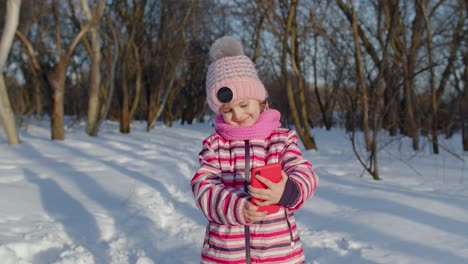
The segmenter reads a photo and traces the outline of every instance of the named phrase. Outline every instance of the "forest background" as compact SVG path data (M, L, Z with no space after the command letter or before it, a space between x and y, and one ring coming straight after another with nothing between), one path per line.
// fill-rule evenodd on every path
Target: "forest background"
M0 49L0 69L4 72L0 77L0 116L9 144L21 143L17 131L31 115L37 118L50 117L51 140L64 140L66 124L63 116L73 116L76 121L86 119L86 134L97 137L102 120L118 120L120 133L131 133L131 120L145 120L148 132L161 120L169 127L174 122L205 122L210 113L206 103L205 79L209 46L222 35L234 35L242 41L247 55L253 60L269 93L271 107L281 111L283 124L295 128L306 149L319 149L321 144L313 139L312 127L344 127L349 133L355 154L369 174L379 180L378 151L385 147L378 139L379 133L386 132L396 140L402 137L411 137L412 148L416 151L421 147L421 139L431 143L434 155L440 152L439 136L450 137L455 133L462 133L460 148L468 152L468 6L465 0L359 1L326 0L320 1L291 0L287 1L247 0L224 1L114 0L6 0L0 7L0 23L3 27Z

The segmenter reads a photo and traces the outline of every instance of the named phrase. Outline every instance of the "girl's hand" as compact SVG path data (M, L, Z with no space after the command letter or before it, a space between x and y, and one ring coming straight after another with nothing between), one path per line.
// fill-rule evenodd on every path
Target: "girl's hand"
M251 223L256 222L261 220L266 216L266 212L258 212L256 211L260 208L249 201L245 204L244 216L248 223Z
M276 204L279 202L283 194L288 177L284 171L282 171L282 178L279 183L274 183L266 178L259 175L256 176L258 180L262 183L267 186L267 189L263 189L255 188L249 185L248 188L249 194L253 197L258 199L263 200L263 202L259 202L255 205L262 206Z

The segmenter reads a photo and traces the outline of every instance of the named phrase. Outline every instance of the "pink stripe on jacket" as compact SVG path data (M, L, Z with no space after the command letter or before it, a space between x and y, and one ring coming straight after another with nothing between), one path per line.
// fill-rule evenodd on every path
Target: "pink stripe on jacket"
M200 168L193 177L190 184L197 204L209 221L207 228L201 256L201 263L245 263L245 242L244 225L247 224L244 215L244 209L249 197L244 191L245 145L244 140L225 140L219 135L215 133L204 140L202 149L199 155ZM262 221L250 224L251 263L304 263L304 256L294 216L294 211L300 208L306 200L312 196L317 186L318 179L310 163L302 157L295 131L282 128L277 128L267 139L249 139L251 168L273 163L280 163L288 176L299 186L300 192L299 198L290 208L284 208L278 212L267 216Z

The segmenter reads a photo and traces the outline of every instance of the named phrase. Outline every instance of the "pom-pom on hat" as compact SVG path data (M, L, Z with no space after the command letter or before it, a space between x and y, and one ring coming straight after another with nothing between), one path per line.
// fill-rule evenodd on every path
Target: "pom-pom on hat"
M267 93L265 87L258 77L257 72L253 63L248 57L244 55L243 48L241 44L235 37L225 36L216 40L211 47L209 54L211 64L209 66L207 74L206 86L207 100L210 107L216 114L219 114L220 107L224 104L238 99L245 98L256 99L262 102L267 98Z

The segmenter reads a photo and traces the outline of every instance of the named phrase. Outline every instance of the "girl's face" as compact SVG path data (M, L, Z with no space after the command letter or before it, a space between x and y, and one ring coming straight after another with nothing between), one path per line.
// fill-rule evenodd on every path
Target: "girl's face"
M243 98L222 105L220 109L220 113L223 117L224 121L228 124L234 126L249 126L254 124L257 120L264 107L258 100L254 99L247 99Z

